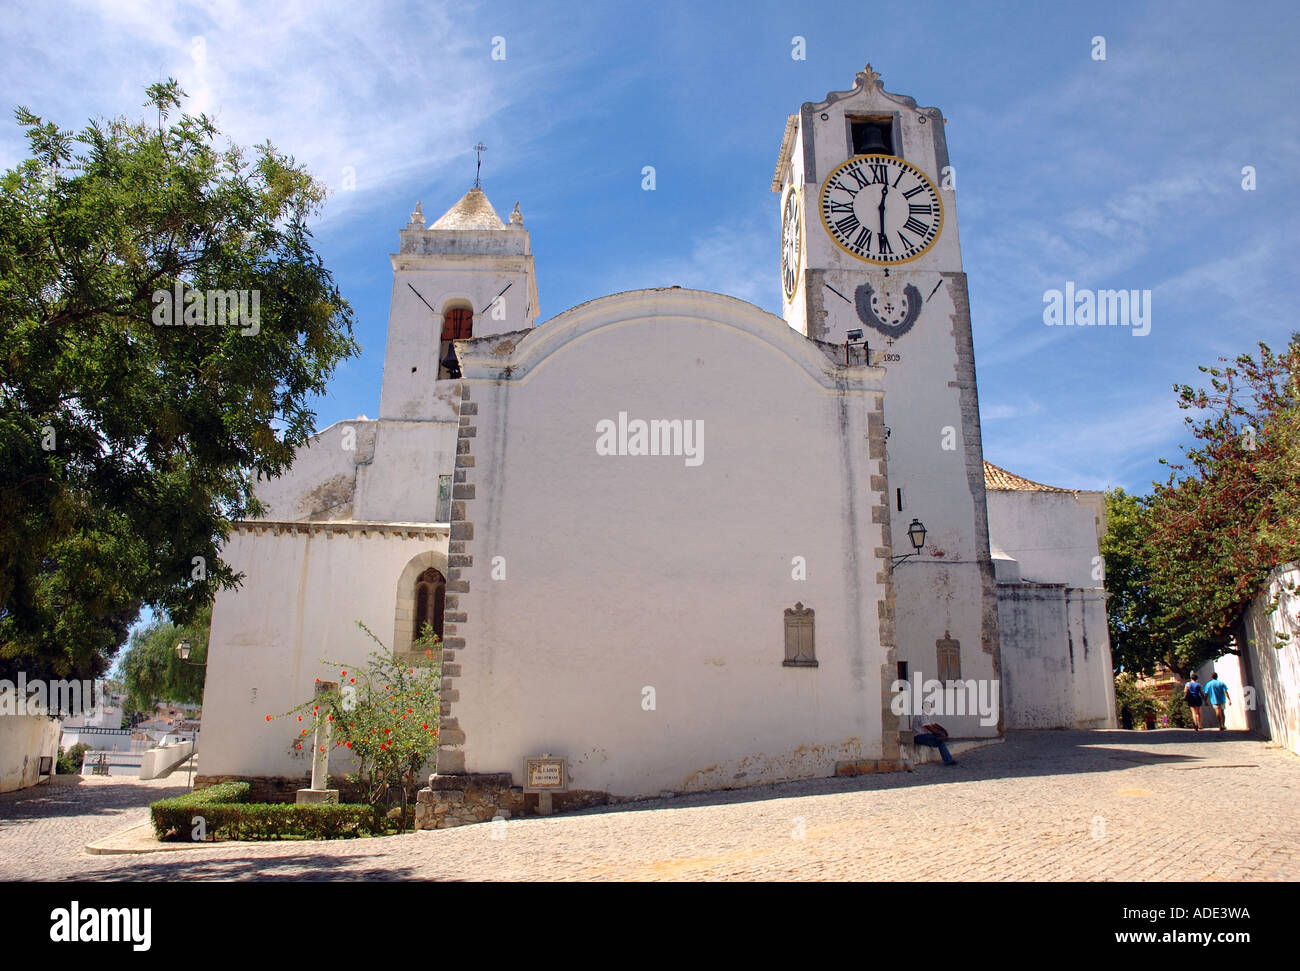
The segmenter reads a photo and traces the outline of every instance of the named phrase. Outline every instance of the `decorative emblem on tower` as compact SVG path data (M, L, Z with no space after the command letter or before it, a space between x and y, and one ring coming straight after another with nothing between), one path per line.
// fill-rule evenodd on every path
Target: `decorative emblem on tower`
M878 72L874 71L868 61L863 71L857 74L856 79L861 87L866 88L873 87L877 85L881 76Z
M869 281L858 286L855 292L855 307L859 320L865 325L891 338L898 338L911 330L919 316L923 301L919 290L912 284L905 285L900 291L896 285L887 285L877 289Z

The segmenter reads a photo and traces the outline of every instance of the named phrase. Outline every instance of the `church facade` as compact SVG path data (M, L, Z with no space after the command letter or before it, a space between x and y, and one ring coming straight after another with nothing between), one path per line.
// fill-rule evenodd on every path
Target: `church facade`
M788 117L772 185L782 211L783 318L728 296L673 287L614 294L577 306L541 324L531 244L518 204L505 222L476 187L429 226L418 204L399 238L378 418L339 422L314 437L286 475L258 486L267 517L237 524L222 554L245 582L216 600L210 642L200 783L238 776L292 792L309 770L263 717L304 701L329 658L365 657L361 620L403 655L426 620L444 637L438 777L458 792L480 780L515 808L525 758L547 754L566 759L568 805L903 767L910 751L901 685L938 682L941 719L955 737L997 741L1008 722L998 690L1008 656L998 628L1009 575L994 566L965 273L941 112L885 91L869 65L852 86ZM1091 663L1109 679L1104 614Z

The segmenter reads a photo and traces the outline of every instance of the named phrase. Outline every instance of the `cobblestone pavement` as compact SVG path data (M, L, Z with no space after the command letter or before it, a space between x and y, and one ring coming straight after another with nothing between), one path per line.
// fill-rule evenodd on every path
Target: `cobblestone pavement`
M81 846L145 818L146 803L174 792L177 787L122 779L89 779L74 787L0 796L0 879L166 880L195 879L687 880L692 879L793 880L1300 880L1300 758L1240 733L1167 731L1013 732L1006 742L966 753L956 769L924 764L915 773L818 780L636 803L545 818L528 817L499 824L493 840L493 823L379 839L230 845L143 856L89 856ZM1188 841L1215 845L1215 864L1189 863Z
M0 880L75 879L99 858L80 852L85 844L148 819L147 804L186 792L183 774L164 780L141 781L130 777L105 777L56 776L50 783L18 791L0 794Z

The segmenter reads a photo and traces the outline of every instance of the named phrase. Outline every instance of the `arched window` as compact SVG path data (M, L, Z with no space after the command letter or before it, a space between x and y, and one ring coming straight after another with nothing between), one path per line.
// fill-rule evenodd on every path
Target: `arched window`
M415 597L414 626L411 640L418 638L425 624L430 624L440 639L443 635L443 625L446 585L445 578L437 569L430 567L420 574L415 583Z
M444 319L439 351L439 379L459 378L460 371L451 341L472 338L473 310L469 308L452 308L444 311Z

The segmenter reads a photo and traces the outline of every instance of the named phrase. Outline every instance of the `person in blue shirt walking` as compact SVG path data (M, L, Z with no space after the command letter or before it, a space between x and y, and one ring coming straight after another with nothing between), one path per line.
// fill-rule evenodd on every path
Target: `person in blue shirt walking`
M1211 680L1204 684L1204 693L1208 702L1214 709L1220 731L1225 730L1225 704L1231 705L1227 685L1218 679L1217 672L1212 672Z
M1201 730L1202 724L1203 687L1194 674L1186 684L1185 689L1184 700L1191 712L1196 732Z

